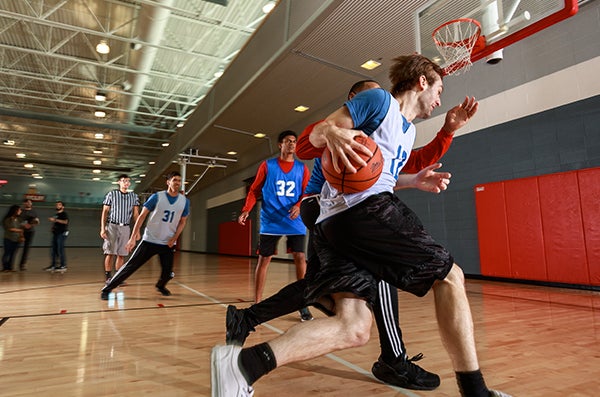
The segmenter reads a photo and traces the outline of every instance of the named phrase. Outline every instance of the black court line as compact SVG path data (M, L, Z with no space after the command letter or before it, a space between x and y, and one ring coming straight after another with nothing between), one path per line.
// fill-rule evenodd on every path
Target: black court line
M17 315L3 318L0 322L0 326L9 319L35 318L36 317L63 316L70 315L93 314L100 313L121 312L130 311L153 310L160 310L174 308L201 307L219 305L216 303L200 303L196 304L187 304L169 305L146 307L119 309L105 309L85 311L77 311L61 313L43 313L37 314ZM233 304L237 302L228 302L228 304Z

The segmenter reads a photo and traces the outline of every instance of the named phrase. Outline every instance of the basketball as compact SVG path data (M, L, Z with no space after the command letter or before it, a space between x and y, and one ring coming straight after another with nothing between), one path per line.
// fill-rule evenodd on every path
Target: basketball
M340 161L339 166L341 173L336 172L334 168L331 153L327 148L323 151L322 158L322 170L325 178L334 188L343 193L355 193L363 191L369 188L378 180L383 168L383 159L382 154L377 144L370 138L362 136L357 136L354 140L367 147L373 154L372 158L362 153L359 153L362 159L366 161L367 165L363 167L357 167L355 162L351 160L352 165L357 169L356 173L350 173Z

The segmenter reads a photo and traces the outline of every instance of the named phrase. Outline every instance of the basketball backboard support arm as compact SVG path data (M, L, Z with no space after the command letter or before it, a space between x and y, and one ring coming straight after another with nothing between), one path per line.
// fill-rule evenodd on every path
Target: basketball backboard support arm
M420 53L444 66L441 58L432 39L432 32L439 26L451 20L463 18L471 18L477 20L482 26L482 34L486 37L485 46L473 49L470 60L474 62L563 20L577 13L578 9L578 0L549 0L545 1L531 0L431 0L422 7L418 9L415 15L416 31L416 50Z

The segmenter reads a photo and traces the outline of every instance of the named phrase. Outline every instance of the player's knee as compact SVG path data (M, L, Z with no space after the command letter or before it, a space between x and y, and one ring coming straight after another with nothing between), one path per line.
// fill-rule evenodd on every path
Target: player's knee
M464 288L465 279L464 274L461 268L457 264L453 264L452 268L444 280L439 281L434 284L434 288L437 286L444 285L456 288Z
M356 315L351 318L342 318L341 321L345 337L344 338L348 348L364 346L369 341L372 322L372 318L370 312L367 312L367 315Z

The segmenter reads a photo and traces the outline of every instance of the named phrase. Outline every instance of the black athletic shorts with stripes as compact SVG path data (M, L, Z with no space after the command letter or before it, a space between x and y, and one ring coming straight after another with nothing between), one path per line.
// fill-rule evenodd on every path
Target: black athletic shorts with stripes
M451 270L454 260L448 251L436 242L425 230L417 215L411 210L397 197L390 193L382 193L372 196L355 206L349 209L324 220L316 225L314 236L314 247L320 260L320 270L309 282L307 297L309 301L314 302L335 292L350 292L373 304L377 296L377 283L382 279L398 288L420 297L425 295L430 289L435 281L444 279Z

